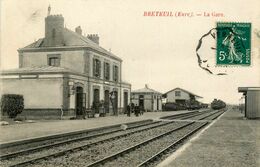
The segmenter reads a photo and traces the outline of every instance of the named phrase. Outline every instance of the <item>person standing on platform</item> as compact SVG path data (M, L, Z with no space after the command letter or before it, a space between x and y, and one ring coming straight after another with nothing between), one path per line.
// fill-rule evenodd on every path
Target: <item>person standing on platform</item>
M139 109L140 110L138 105L136 103L135 109L134 107L135 116L139 117L137 116L139 116L139 111L140 113Z
M131 103L130 107L131 105L130 110L131 108L131 113L133 113L134 115L135 111L135 107L134 103Z
M129 103L127 106L127 116L130 117L131 115L131 107Z

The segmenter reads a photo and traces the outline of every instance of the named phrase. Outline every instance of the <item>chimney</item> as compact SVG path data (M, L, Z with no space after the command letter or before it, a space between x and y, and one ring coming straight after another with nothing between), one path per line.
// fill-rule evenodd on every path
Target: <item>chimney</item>
M87 37L89 39L94 42L94 43L99 44L99 38L98 34L88 34Z
M82 35L82 30L80 26L79 26L75 28L75 32L80 35Z
M47 46L53 47L56 46L64 46L63 29L64 31L64 19L62 15L48 15L45 19L45 39L44 45Z
M148 84L145 84L145 88L149 89Z

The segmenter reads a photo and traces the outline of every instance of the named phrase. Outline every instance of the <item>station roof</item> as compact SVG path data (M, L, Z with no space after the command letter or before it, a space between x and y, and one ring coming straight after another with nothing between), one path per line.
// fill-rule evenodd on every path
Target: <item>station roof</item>
M146 84L144 88L138 89L137 90L133 90L132 93L150 93L161 94L163 94L159 92L154 90L154 89L149 88L147 84Z
M85 76L85 75L72 70L67 68L51 66L42 66L40 67L26 67L18 68L3 70L0 71L0 75L5 75L26 74L36 74L57 73L68 73L72 74ZM125 85L127 85L131 87L131 84L125 81L120 82Z
M260 91L260 87L238 87L238 92L246 92L250 90L256 90Z
M167 94L178 89L182 91L192 95L198 98L204 98L202 97L197 95L191 92L181 88L177 87L178 88L175 88L165 93L166 94Z
M27 67L12 69L1 71L1 74L14 74L31 73L49 73L56 72L54 73L61 72L75 72L71 70L66 68L50 66L43 66L41 67Z
M18 51L28 51L40 49L55 49L60 48L58 49L67 48L80 48L84 47L85 48L89 48L102 53L111 58L113 58L117 60L122 61L122 59L110 52L105 49L98 44L89 39L85 36L79 34L73 31L66 28L63 28L63 34L64 42L64 46L54 47L46 47L44 38L41 38L34 42L28 45L23 48L18 49Z

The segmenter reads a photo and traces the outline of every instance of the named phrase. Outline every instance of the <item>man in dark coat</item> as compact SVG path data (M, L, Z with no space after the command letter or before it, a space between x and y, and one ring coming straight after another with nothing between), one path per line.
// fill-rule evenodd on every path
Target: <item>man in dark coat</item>
M139 116L140 110L139 106L136 104L134 111L136 116Z
M130 117L131 113L131 107L129 103L127 106L127 116Z

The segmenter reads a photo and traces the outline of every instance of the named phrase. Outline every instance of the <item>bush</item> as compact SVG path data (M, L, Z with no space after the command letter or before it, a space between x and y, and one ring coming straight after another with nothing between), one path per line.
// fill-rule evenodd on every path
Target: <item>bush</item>
M10 94L3 94L1 100L1 110L2 114L7 113L7 114L9 117L10 118L14 118L23 111L24 107L24 99L22 95Z

